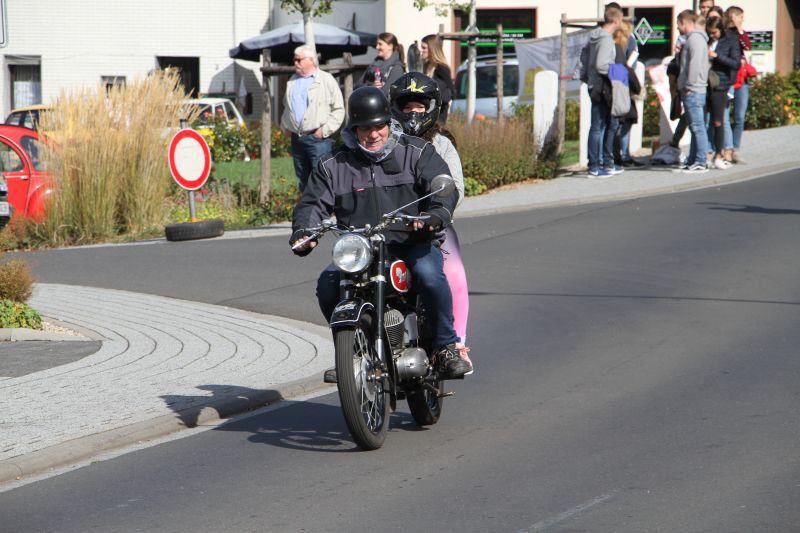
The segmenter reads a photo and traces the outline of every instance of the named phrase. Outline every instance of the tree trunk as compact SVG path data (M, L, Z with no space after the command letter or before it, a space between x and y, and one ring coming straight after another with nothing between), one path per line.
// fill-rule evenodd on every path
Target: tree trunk
M303 18L304 30L305 45L309 46L314 50L314 54L316 58L316 51L311 12L313 3L307 0L306 0L302 14Z

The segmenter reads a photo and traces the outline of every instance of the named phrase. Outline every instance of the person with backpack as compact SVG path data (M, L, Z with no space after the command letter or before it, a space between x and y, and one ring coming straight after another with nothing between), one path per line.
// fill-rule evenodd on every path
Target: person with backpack
M618 130L614 148L614 165L625 167L638 166L644 166L633 159L630 153L630 134L633 124L638 123L638 114L635 99L639 97L642 87L631 64L631 57L635 61L636 57L631 54L636 50L629 47L630 38L633 27L630 22L623 20L620 28L615 31L613 35L616 51L616 63L625 65L628 73L628 97L630 101L630 109L628 113L618 118L620 125Z
M708 37L704 30L704 19L691 10L684 10L678 15L677 22L678 29L681 34L686 36L686 42L680 53L680 71L678 79L678 87L692 138L687 165L682 171L688 173L698 173L707 172L706 155L708 148L708 139L705 124L705 113L708 82L709 63L708 58Z
M623 15L621 10L615 7L607 7L604 13L604 23L591 34L588 50L585 76L591 100L591 118L588 142L588 177L593 178L606 178L622 171L622 167L615 167L613 159L613 144L616 131L612 130L609 72L610 67L615 61L616 56L614 42L612 36L614 31L618 29L622 21Z

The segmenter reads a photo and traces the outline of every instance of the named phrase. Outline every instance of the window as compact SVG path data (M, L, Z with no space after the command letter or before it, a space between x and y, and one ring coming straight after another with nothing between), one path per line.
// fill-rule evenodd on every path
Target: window
M647 65L660 63L663 58L672 55L673 30L676 26L676 20L673 15L673 7L655 8L630 8L633 19L634 30L644 18L654 31L644 45L639 44L639 61Z
M511 55L515 54L514 44L515 40L535 38L536 9L478 9L476 15L476 22L479 30L483 32L496 32L498 23L503 25L504 41L504 54ZM477 46L478 55L495 54L496 48L496 39L478 39ZM461 31L465 31L468 25L468 14L462 11L455 11L457 28ZM466 60L468 44L464 42L459 45L456 57L458 64Z
M488 98L497 96L496 77L496 68L494 64L490 66L480 66L476 68L476 98ZM503 70L503 83L504 87L503 92L503 96L516 96L518 89L518 66L505 64ZM456 80L457 99L466 99L468 79L467 70L463 70L458 73Z
M41 141L30 136L23 136L20 143L22 147L28 154L32 162L35 169L42 171L47 169L44 163L39 156L43 146Z
M0 141L0 172L18 172L24 170L24 162L17 152L9 145Z
M224 104L225 109L227 117L229 121L237 121L238 123L236 113L233 107L233 105L230 101L226 101Z
M107 92L116 86L124 87L126 83L126 76L101 76L101 80Z

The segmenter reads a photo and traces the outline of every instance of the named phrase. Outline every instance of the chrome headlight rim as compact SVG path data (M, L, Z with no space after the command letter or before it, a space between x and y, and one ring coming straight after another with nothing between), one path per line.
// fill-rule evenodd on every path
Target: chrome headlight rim
M332 256L334 266L340 270L347 273L356 273L364 271L371 264L373 255L372 246L369 240L361 235L353 233L349 233L339 237L333 247Z

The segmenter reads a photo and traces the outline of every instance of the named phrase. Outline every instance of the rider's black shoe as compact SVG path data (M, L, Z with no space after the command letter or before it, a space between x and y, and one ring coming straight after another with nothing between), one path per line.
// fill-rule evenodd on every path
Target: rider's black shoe
M323 381L326 383L337 384L337 378L336 367L324 371L324 376Z
M455 344L452 344L441 347L436 354L436 359L438 362L439 371L443 379L456 379L463 378L466 374L472 370L471 364L459 357L458 351Z

